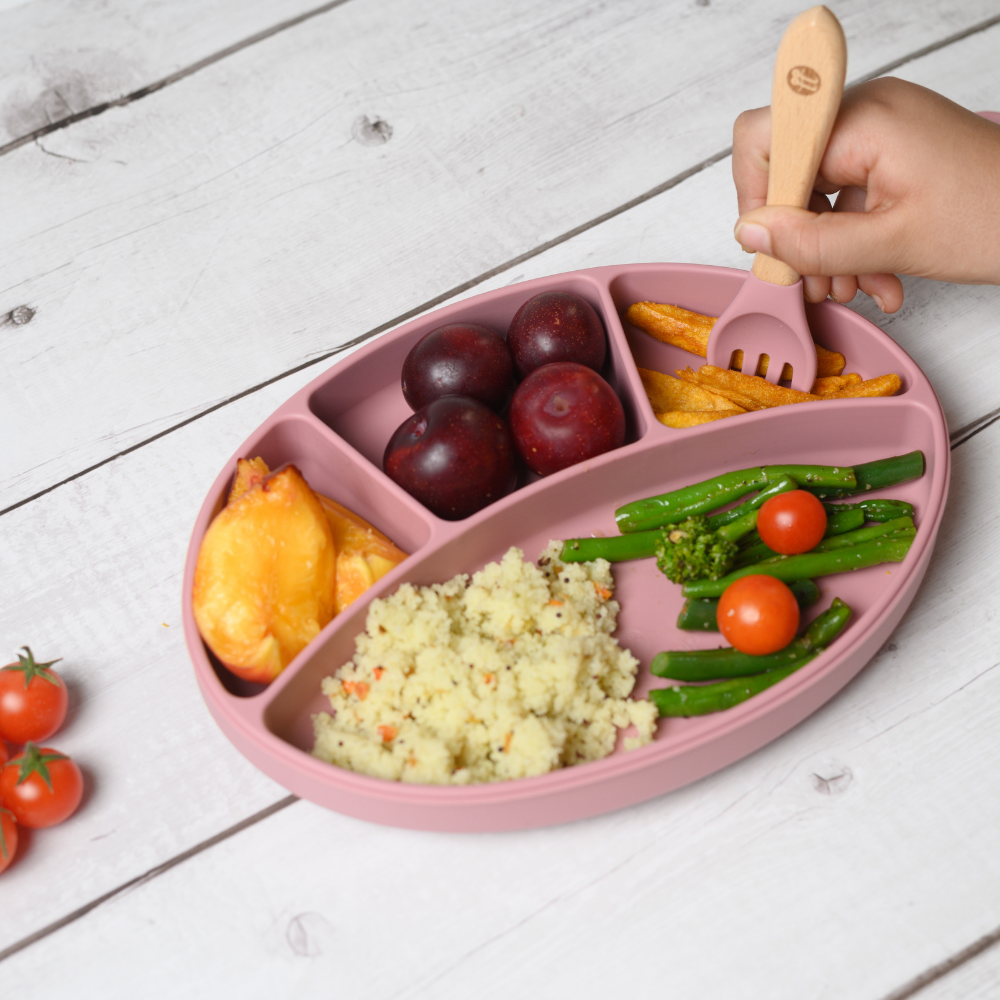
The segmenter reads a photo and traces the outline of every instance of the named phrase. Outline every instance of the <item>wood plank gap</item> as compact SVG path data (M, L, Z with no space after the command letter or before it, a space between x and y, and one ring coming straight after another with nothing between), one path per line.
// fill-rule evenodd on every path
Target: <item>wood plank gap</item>
M667 191L731 154L733 147L727 147L642 194L531 249L477 275L402 313L330 351L311 359L225 399L66 478L0 510L0 516L11 512L47 494L206 416L230 404L296 373L327 360L439 305L510 269L547 251Z
M886 996L883 1000L906 1000L941 978L1000 942L1000 926L944 961L932 967L897 990Z
M997 408L974 421L955 431L950 434L951 450L973 437L1000 419L1000 408Z
M115 888L17 942L0 952L0 962L10 957L83 917L104 903L126 892L149 882L187 860L261 822L299 800L296 795L289 795L272 804L140 875ZM882 1000L907 1000L924 988L983 952L1000 941L1000 927L943 961L932 967ZM1000 419L1000 408L992 413L955 433L951 445L952 451Z
M80 121L100 115L110 109L127 105L143 98L196 73L236 53L330 11L350 1L348 0L332 0L326 3L254 34L168 75L119 98L101 103L49 123L27 134L0 146L1 156L44 136Z
M286 808L299 800L298 796L289 795L203 841L161 864L115 888L10 946L0 952L0 962L8 958L81 918L108 901L132 889L145 884L187 860L209 849Z
M1000 23L1000 15L996 15L979 23L897 59L855 80L849 82L846 86L854 86L882 76L906 64L947 47L952 44L984 31Z
M227 398L178 423L163 430L1 510L2 516L161 438L217 410L313 365L321 363L488 280L648 201L680 184L730 155L733 149L729 146L632 199L472 278L453 287L336 348ZM256 34L130 95L59 120L0 148L0 155L74 122L101 113L109 108L129 103L218 61L233 53L344 4L349 0L333 0L326 4ZM872 79L907 63L1000 24L1000 14L906 55L854 81L850 85ZM967 437L953 443L953 448L990 424L994 414L988 414L959 431L971 430Z

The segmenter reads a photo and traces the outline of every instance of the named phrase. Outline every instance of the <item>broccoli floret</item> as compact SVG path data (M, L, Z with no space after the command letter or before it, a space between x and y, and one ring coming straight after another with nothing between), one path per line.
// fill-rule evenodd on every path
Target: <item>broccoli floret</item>
M730 571L737 555L738 545L719 532L708 529L706 516L697 515L688 518L678 524L666 526L662 532L662 540L655 548L657 566L672 582L681 583L698 579L719 579Z

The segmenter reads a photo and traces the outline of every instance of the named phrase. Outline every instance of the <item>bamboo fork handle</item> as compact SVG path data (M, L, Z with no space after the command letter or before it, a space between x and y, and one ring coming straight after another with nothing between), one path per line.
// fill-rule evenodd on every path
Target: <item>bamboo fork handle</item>
M846 72L846 41L839 21L826 6L816 6L802 13L791 22L782 39L777 52L772 88L771 113L771 139L767 204L807 208L820 163L839 109ZM758 252L751 269L757 277L774 284L793 285L801 278L790 266Z

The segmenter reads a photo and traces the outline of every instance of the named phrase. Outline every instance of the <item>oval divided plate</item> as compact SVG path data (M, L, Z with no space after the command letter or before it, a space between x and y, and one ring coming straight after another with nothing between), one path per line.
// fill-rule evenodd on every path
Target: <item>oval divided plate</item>
M594 268L517 284L453 304L403 326L336 364L282 405L240 448L214 482L195 523L185 570L183 599L185 636L202 694L223 732L250 761L291 791L326 807L374 822L421 829L460 831L508 830L558 823L606 812L663 794L730 764L776 738L815 711L856 675L887 639L915 595L930 559L948 493L950 454L945 420L930 383L913 361L883 332L844 306L829 302L806 308L816 343L845 354L848 369L866 378L895 371L904 384L895 397L832 400L768 409L687 429L667 428L654 418L635 366L667 372L701 362L692 355L652 338L623 321L628 305L639 300L666 302L717 317L734 297L747 272L699 265L654 264ZM534 560L550 539L617 533L613 513L617 506L734 469L776 463L851 465L922 449L927 465L923 478L880 493L913 502L919 531L904 562L819 579L822 597L813 614L839 596L855 611L847 627L830 649L782 682L728 711L698 718L661 720L653 744L533 778L461 787L405 784L353 773L312 757L312 715L329 707L319 683L351 658L371 600L392 592L403 582L425 585L475 571L515 545ZM398 375L407 352L424 334L445 323L470 320L504 332L522 302L546 289L573 291L590 301L603 319L610 347L604 374L622 399L628 422L624 447L543 479L526 476L515 492L463 521L439 520L383 474L380 459L391 432L411 413L402 396ZM191 588L200 539L225 500L237 458L261 455L271 468L292 461L312 487L365 517L411 555L327 626L269 687L240 682L213 658L198 635L191 610ZM719 635L676 630L682 595L648 560L615 564L616 598L621 605L616 639L641 661L633 698L669 683L648 674L649 661L660 650L719 646Z

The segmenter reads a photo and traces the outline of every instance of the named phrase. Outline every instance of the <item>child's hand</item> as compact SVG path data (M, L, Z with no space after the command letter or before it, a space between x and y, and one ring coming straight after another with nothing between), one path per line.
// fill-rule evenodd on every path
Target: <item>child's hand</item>
M770 139L770 109L743 112L734 126L733 170L741 216L734 233L746 249L778 257L804 276L805 298L816 303L830 295L839 302L851 301L859 286L886 312L894 312L902 305L903 288L895 272L963 283L1000 283L1000 127L924 88L892 78L880 78L845 91L840 111L821 165L815 188L824 195L840 191L835 208L814 192L809 211L785 207L765 207Z

